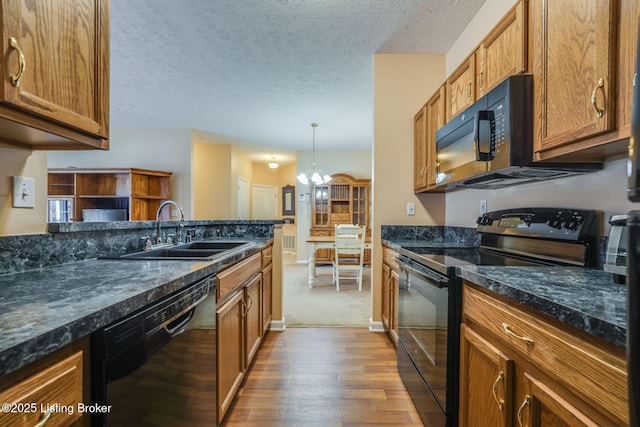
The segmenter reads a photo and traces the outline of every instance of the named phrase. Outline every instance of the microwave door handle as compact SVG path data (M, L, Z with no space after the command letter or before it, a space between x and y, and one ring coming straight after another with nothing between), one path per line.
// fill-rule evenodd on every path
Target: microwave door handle
M476 161L489 161L494 159L495 155L495 120L493 111L489 110L481 110L476 112L474 123L474 157ZM480 147L480 122L485 121L489 122L489 140L490 142L488 151L482 151Z

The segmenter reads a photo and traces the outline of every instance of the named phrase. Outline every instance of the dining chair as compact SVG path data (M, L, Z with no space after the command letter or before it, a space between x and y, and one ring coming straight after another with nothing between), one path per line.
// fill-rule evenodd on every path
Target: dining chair
M335 242L334 247L334 256L332 261L333 281L336 286L336 291L340 292L340 278L347 279L355 279L358 283L358 290L362 292L362 282L366 227L349 224L340 224L335 226L334 231ZM345 275L342 273L353 273L350 275Z

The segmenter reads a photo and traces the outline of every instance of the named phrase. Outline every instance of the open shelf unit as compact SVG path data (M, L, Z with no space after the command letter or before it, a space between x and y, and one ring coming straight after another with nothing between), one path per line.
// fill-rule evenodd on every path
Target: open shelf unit
M133 168L127 169L110 168L100 169L86 169L70 168L66 169L50 168L48 172L48 197L68 197L73 198L74 219L81 220L83 216L83 209L124 209L128 220L154 220L159 205L170 198L170 181L172 172L159 171Z

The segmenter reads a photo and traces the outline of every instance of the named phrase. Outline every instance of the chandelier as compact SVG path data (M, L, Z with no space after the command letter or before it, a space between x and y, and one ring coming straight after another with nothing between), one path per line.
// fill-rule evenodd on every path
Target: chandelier
M332 178L328 175L319 170L316 171L315 146L315 131L318 124L316 123L311 123L311 127L313 128L313 132L312 169L298 175L297 178L300 183L307 185L311 182L316 185L320 185L329 182Z

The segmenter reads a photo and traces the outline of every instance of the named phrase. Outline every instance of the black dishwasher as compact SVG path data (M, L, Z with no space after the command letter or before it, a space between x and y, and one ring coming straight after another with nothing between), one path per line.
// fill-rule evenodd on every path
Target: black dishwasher
M176 292L94 333L91 338L92 370L92 399L94 404L103 405L107 409L102 413L92 413L92 426L216 426L216 276L210 276Z

